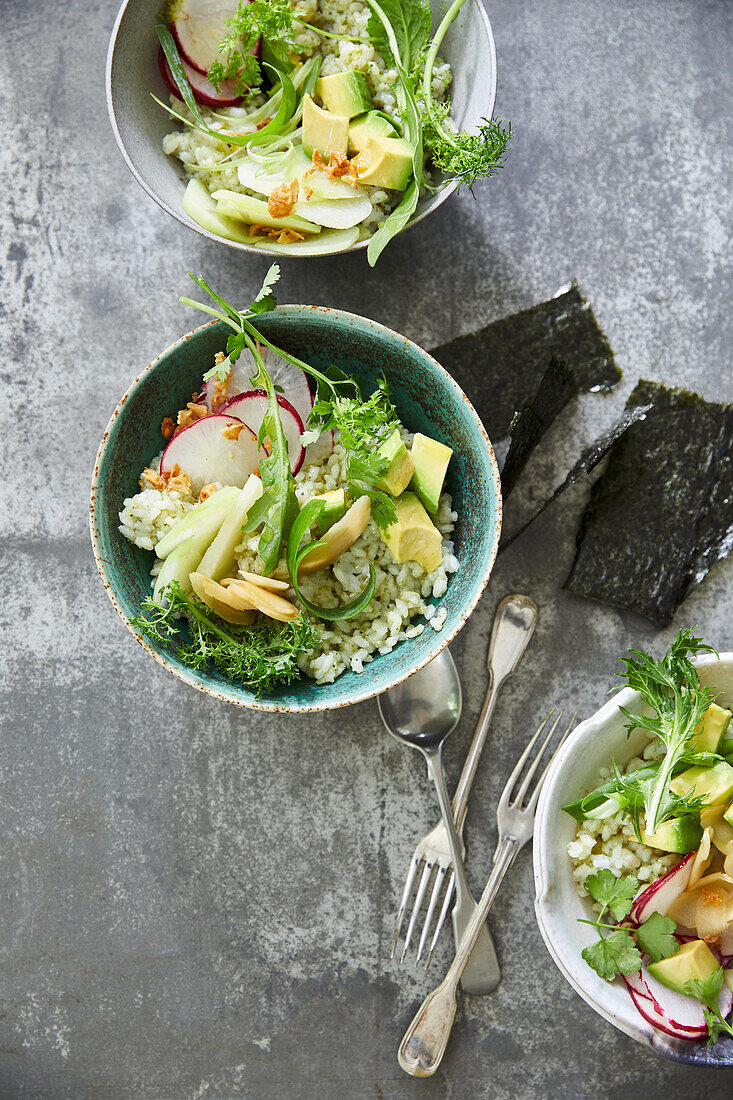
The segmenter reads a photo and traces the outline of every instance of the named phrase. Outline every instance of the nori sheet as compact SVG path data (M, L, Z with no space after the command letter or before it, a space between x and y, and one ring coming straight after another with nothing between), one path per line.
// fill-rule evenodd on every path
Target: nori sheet
M580 459L572 467L561 484L553 492L536 510L527 521L508 538L502 540L498 553L506 549L568 488L582 476L590 473L606 455L611 448L632 425L644 417L653 406L648 403L642 405L628 406L622 417L608 430L583 452Z
M432 350L431 354L455 377L477 409L494 444L501 442L508 435L516 412L532 404L551 359L556 357L564 361L574 376L578 391L610 390L619 380L622 372L615 364L612 349L596 321L589 303L582 296L575 282L568 288L550 300L491 323L479 331L461 336Z
M510 444L501 473L502 494L505 501L515 486L532 452L569 400L577 394L578 388L575 376L564 361L555 356L551 360L541 379L539 386L530 404L526 405L515 415L510 428Z
M612 447L606 470L593 489L578 532L576 558L565 588L571 592L637 612L661 627L668 626L679 603L729 549L733 540L733 406L710 402L692 393L641 379L631 395L626 407L652 401L653 409Z

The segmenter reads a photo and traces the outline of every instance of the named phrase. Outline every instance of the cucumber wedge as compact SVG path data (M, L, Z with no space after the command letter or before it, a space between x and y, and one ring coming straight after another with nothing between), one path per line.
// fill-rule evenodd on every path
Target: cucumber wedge
M294 209L295 213L325 227L339 229L349 229L358 225L372 213L372 204L369 198L365 195L350 198L328 199L318 198L314 195L311 199L296 202Z
M247 233L240 221L233 220L219 212L215 203L203 183L198 178L192 178L187 185L182 201L183 210L198 224L208 231L217 235L236 242L249 244L256 243L256 238Z
M320 226L296 215L279 218L273 217L269 212L267 202L241 193L221 189L213 192L212 197L217 202L217 211L225 217L239 219L253 225L261 225L274 228L289 229L310 233L320 233Z
M214 493L203 502L198 504L182 519L171 528L156 545L155 551L158 558L164 559L193 534L204 536L204 531L210 531L210 542L214 538L227 513L237 499L240 490L235 486L226 486Z
M258 246L263 250L291 256L303 256L313 254L330 254L347 250L359 239L359 230L357 226L350 229L325 229L318 236L291 244L283 244L263 238L258 238Z
M262 481L255 475L251 475L239 493L238 498L224 520L216 536L204 555L194 568L205 577L217 581L229 574L235 566L234 549L243 539L242 528L246 520L248 511L263 492Z

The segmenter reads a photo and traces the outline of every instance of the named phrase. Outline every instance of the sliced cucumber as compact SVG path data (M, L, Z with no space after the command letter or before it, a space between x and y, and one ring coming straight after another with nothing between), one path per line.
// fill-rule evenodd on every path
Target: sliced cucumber
M233 220L220 212L203 183L198 178L192 178L187 185L182 201L183 210L198 224L210 232L227 239L241 243L256 244L256 238L247 233L240 221Z
M357 226L349 229L325 229L317 236L291 244L283 244L258 237L258 245L261 249L278 253L283 255L298 256L317 254L327 254L345 251L355 243L359 236L359 230Z
M280 218L273 217L269 212L267 202L238 192L221 189L213 192L212 197L217 203L217 210L226 217L237 218L251 224L258 224L274 228L289 229L310 233L320 233L320 226L296 215L292 215Z
M161 559L165 558L192 534L200 535L206 530L210 530L212 541L227 513L239 495L239 488L232 486L225 486L210 496L203 502L196 505L160 539L155 548L156 555Z
M297 215L305 217L325 227L340 229L348 229L358 225L372 213L372 203L366 195L349 198L329 199L319 199L314 196L309 200L298 201L293 209Z

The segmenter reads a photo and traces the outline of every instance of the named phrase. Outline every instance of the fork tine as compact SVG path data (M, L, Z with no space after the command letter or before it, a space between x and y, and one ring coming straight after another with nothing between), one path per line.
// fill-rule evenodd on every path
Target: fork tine
M509 798L516 782L519 778L525 763L532 749L547 723L555 712L556 707L553 707L548 713L539 726L524 750L507 781L499 801L499 807L508 804Z
M416 959L416 963L420 961L425 943L427 938L432 921L433 913L435 909L447 871L447 866L439 866L434 885L424 922Z
M396 922L392 948L391 957L394 958L410 892L420 860L414 857L411 862L401 900Z
M561 736L554 750L537 783L534 791L528 802L526 809L528 813L533 813L536 807L544 780L551 765L561 747L573 728L578 712L574 712L567 727Z
M402 952L400 959L400 964L403 964L410 943L416 922L431 873L434 865L432 861L426 861L424 867L412 911Z
M543 741L539 750L536 754L525 776L514 800L515 804L521 807L530 785L532 779L541 761L543 755L565 711L561 709L551 726L547 735Z
M425 970L429 967L433 954L435 948L448 912L455 887L455 873L451 869L451 873L442 907L428 953L425 965Z

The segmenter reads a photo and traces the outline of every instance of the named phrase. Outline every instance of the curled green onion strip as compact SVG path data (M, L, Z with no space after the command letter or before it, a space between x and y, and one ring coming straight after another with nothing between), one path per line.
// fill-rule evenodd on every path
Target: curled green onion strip
M317 520L326 506L326 501L315 499L308 502L302 509L292 525L288 541L286 560L292 584L299 602L310 613L319 618L330 621L337 621L353 617L366 608L374 597L376 586L376 573L373 563L369 562L370 579L362 593L350 603L333 608L327 608L314 604L301 594L298 585L298 568L305 555L324 544L323 539L301 546L302 541L313 522Z

